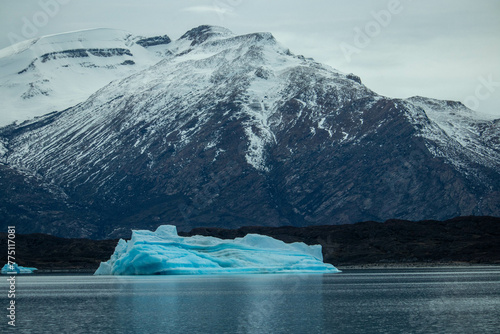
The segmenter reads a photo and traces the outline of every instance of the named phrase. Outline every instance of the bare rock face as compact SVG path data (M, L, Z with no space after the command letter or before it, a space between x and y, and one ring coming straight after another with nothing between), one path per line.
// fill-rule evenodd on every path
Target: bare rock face
M296 56L277 42L271 34L261 33L238 36L223 28L203 26L191 30L174 42L163 38L143 39L147 45L161 44L163 60L120 80L113 81L76 106L34 120L0 129L1 197L10 199L0 204L1 224L14 224L21 204L29 211L18 228L22 232L46 232L62 236L102 238L128 236L132 228L153 229L162 224L173 224L186 231L194 227L209 226L235 228L246 225L297 226L352 223L365 220L381 221L392 218L412 220L445 219L461 215L500 215L500 120L482 120L460 103L416 97L403 100L383 97L366 88L357 76L343 73L301 56ZM39 193L37 210L33 209L32 192ZM14 182L26 185L15 192L8 185ZM61 212L55 220L54 211Z

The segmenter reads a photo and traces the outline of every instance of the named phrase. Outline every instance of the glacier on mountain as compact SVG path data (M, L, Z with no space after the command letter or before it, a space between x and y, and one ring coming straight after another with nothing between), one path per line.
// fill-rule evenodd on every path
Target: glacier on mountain
M202 236L182 237L177 234L176 226L170 225L161 225L155 232L144 230L133 231L131 240L127 241L121 239L109 261L101 263L94 275L191 275L224 274L289 273L336 273L340 271L332 265L324 263L320 245L309 246L300 242L288 244L270 237L257 234L249 234L242 238L236 238L232 240L225 240L213 237Z
M50 112L63 110L84 101L94 93L114 80L122 79L147 68L164 59L170 39L166 35L146 38L134 35L122 30L98 28L46 36L25 41L0 50L0 96L3 106L0 116L0 127L16 121L20 122L44 115Z

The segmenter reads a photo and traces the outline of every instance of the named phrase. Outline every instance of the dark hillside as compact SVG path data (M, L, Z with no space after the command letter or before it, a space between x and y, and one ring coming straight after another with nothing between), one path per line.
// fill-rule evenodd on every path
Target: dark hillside
M384 223L366 222L349 225L337 225L302 227L244 227L237 229L205 228L197 228L187 233L178 233L186 236L198 234L223 238L241 237L249 233L257 233L270 236L288 242L302 241L308 244L319 244L323 246L324 261L337 266L375 264L444 264L463 263L474 264L500 264L500 218L490 217L458 217L447 221L421 221L415 222L396 220L389 220ZM67 239L41 234L16 235L16 258L19 264L25 266L32 266L45 270L95 270L101 261L108 260L117 244L116 240ZM1 262L6 263L6 233L2 233L0 236Z

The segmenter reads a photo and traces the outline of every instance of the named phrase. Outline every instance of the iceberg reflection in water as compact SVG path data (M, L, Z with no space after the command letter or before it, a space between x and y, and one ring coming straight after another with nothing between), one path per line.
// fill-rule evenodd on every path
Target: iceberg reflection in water
M270 237L256 234L249 234L242 238L237 238L228 240L204 236L181 237L177 233L176 227L171 225L161 225L155 232L143 230L133 231L131 241L120 240L114 252L109 261L101 263L94 275L153 275L157 274L172 275L239 274L272 273L336 273L340 271L332 265L323 263L323 259L320 245L309 246L301 242L297 242L288 244Z

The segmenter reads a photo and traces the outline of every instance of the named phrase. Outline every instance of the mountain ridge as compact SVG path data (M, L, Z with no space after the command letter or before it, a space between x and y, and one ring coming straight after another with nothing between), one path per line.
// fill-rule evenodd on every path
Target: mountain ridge
M66 218L70 220L83 210L94 219L94 223L79 221L73 235L84 237L119 237L133 228L153 228L162 223L172 223L185 230L195 226L216 226L233 228L265 222L269 226L292 225L298 226L349 223L365 220L408 219L444 219L459 215L499 215L500 152L494 144L500 137L499 120L482 120L460 103L423 98L393 99L378 95L362 84L358 76L341 72L307 58L293 54L268 32L237 36L220 27L201 26L166 44L160 61L129 76L112 82L93 93L87 100L65 110L24 123L0 128L1 160L9 169L21 170L58 189L76 211ZM46 232L59 233L49 220ZM5 206L3 213L13 209Z

